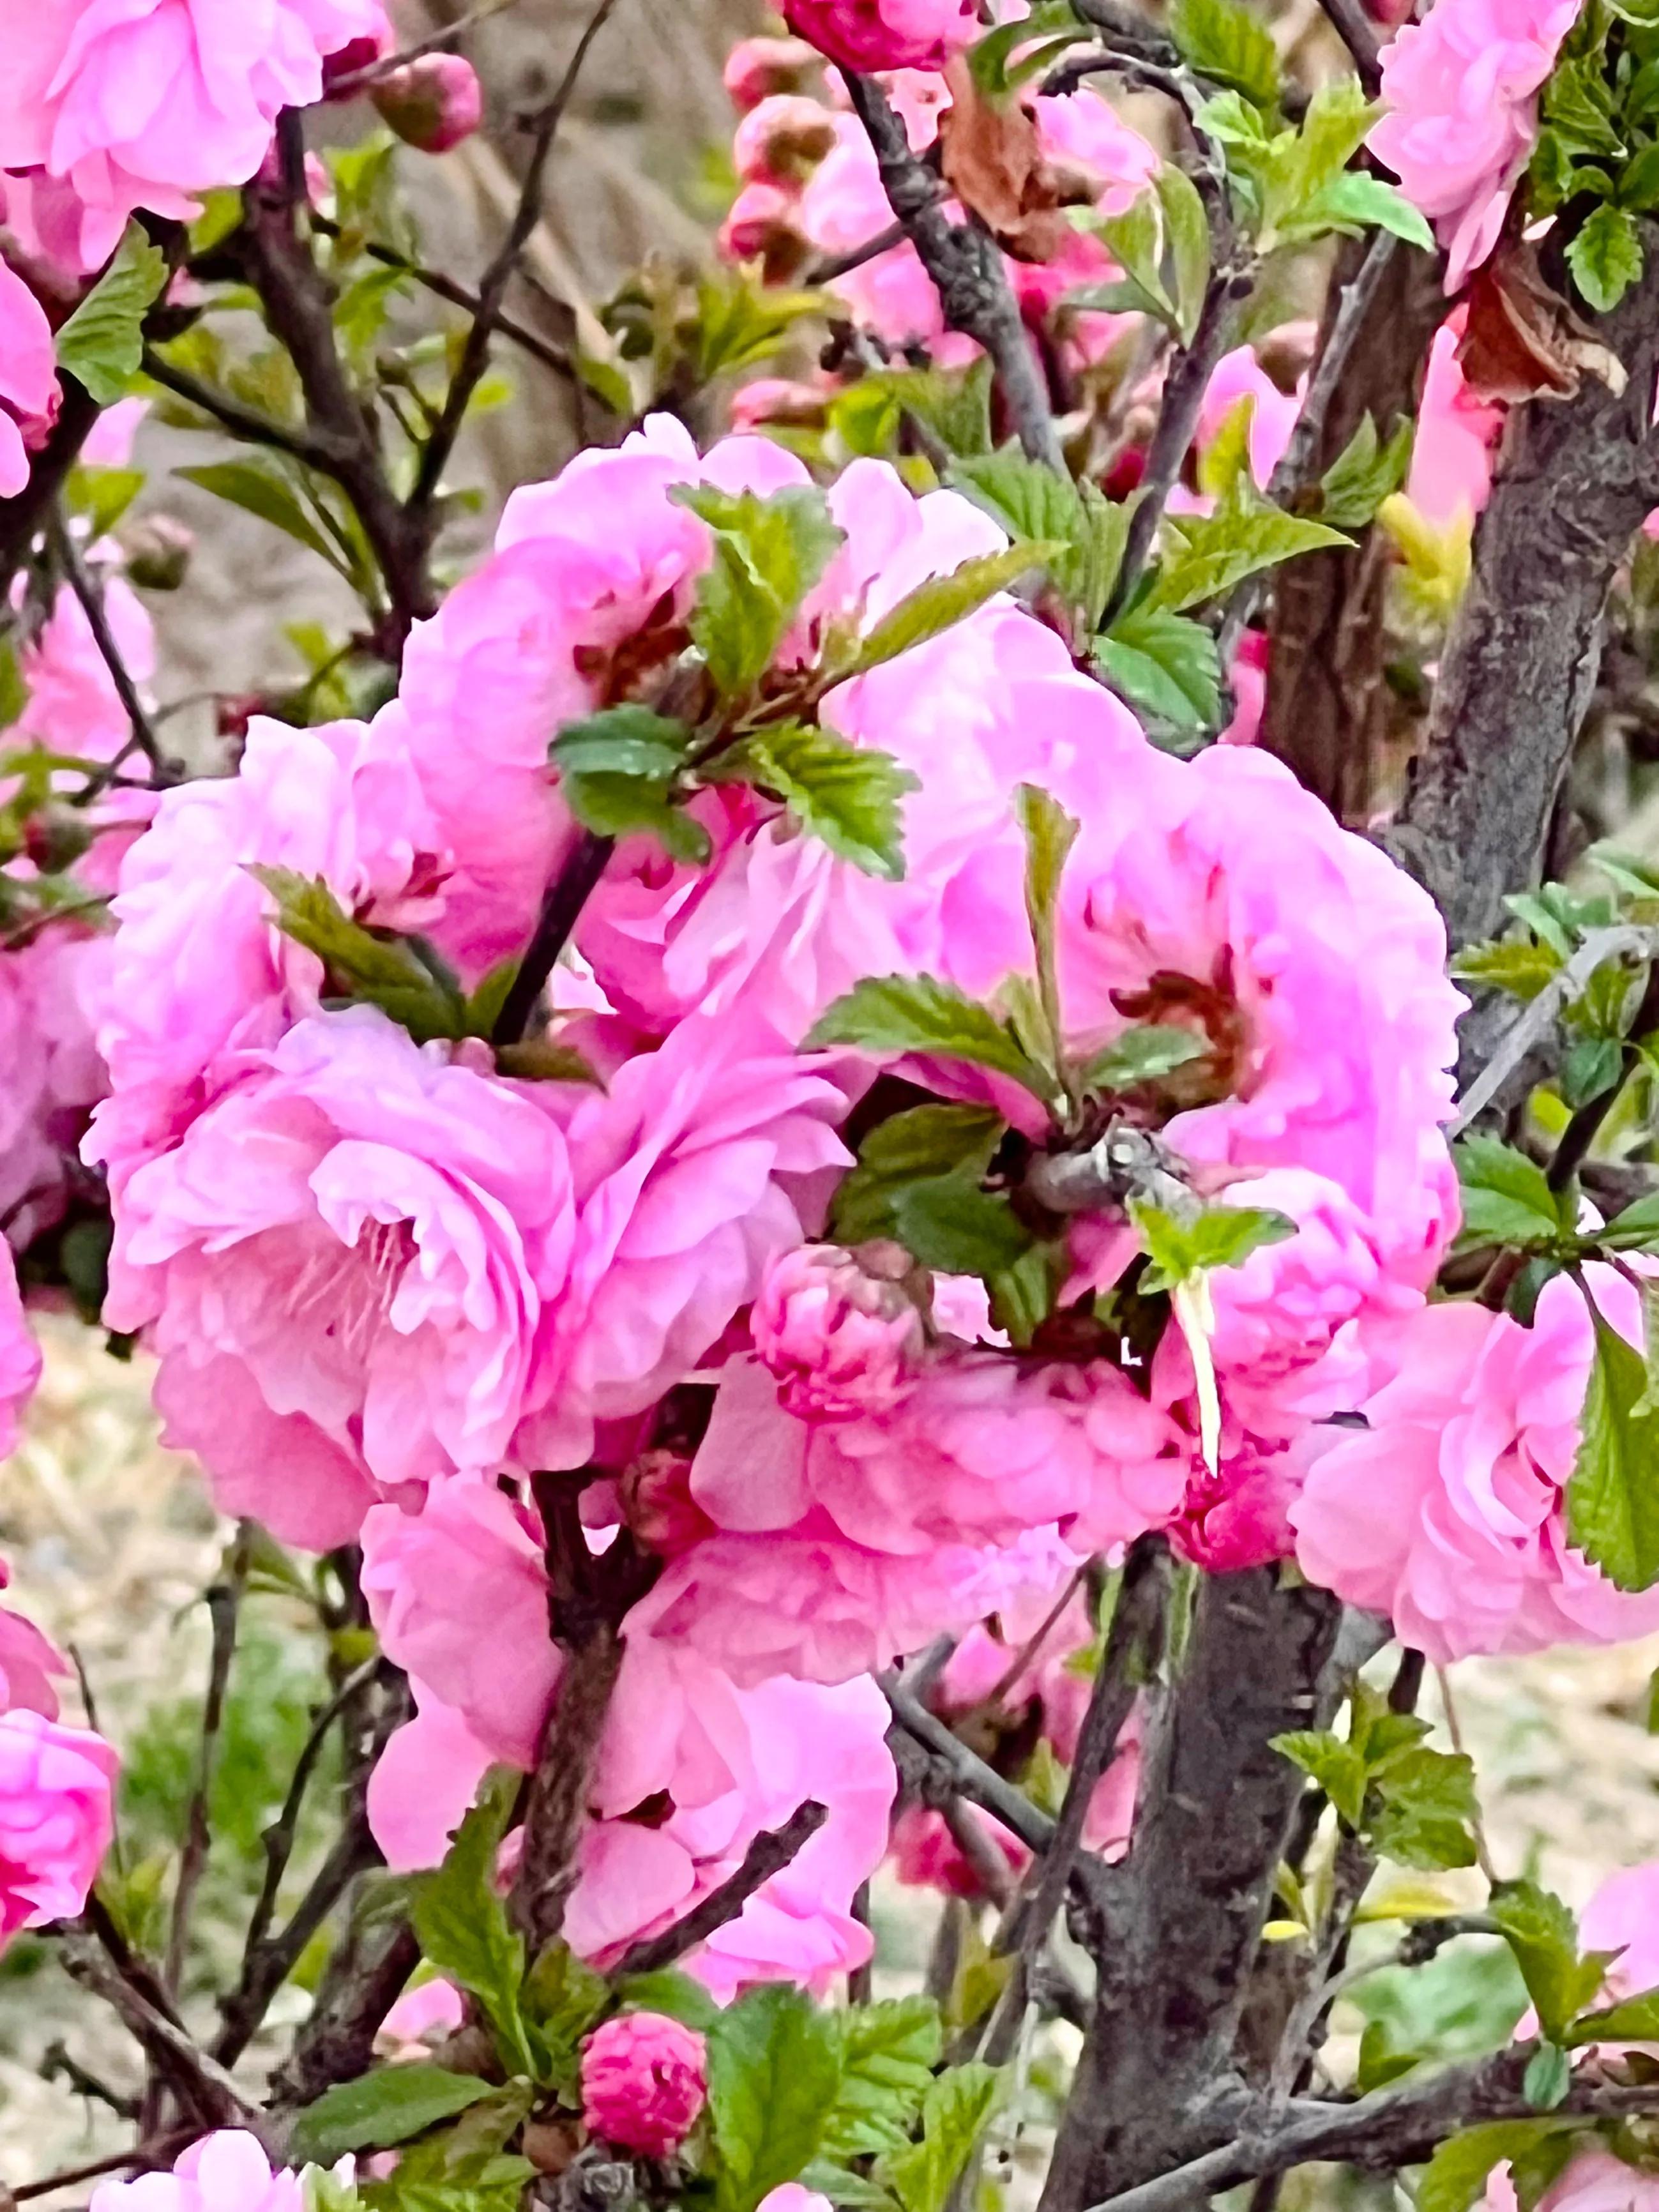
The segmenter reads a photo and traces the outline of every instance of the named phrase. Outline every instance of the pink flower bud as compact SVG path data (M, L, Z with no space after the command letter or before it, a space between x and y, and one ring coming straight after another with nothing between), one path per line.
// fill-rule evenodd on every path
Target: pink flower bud
M640 2012L612 2018L596 2029L583 2045L580 2070L584 2120L589 2130L613 2144L659 2158L668 2156L684 2141L703 2107L707 2095L706 2048L702 2036L664 2014Z
M371 99L384 120L405 142L431 155L445 152L461 143L478 128L483 111L482 88L474 69L462 56L434 52L415 59L379 80L371 88Z
M830 154L836 143L835 118L821 102L805 97L779 94L767 98L742 119L733 139L733 160L740 179L748 183L768 184L785 188L800 183Z
M805 76L818 65L818 55L804 40L756 36L741 41L731 52L725 67L724 83L728 94L739 111L746 112L771 94L798 91Z
M940 70L950 58L972 42L981 28L972 0L784 0L784 13L790 27L841 66L862 72L909 68Z
M112 1836L112 1788L119 1762L114 1749L96 1734L63 1726L34 1711L16 1709L0 1717L0 1944L20 1929L81 1912Z
M751 1312L750 1329L758 1356L779 1380L781 1402L801 1419L837 1419L892 1407L906 1394L923 1340L922 1315L904 1285L915 1263L896 1243L872 1243L851 1251L832 1245L805 1246L781 1256L771 1267Z

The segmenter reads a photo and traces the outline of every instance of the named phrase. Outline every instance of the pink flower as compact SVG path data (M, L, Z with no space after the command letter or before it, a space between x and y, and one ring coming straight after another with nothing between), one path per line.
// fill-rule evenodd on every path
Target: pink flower
M100 1735L64 1726L34 1711L15 1709L0 1715L0 1945L21 1929L80 1913L111 1840L112 1784L119 1765L117 1753Z
M33 1622L8 1608L0 1608L0 1710L27 1709L55 1721L60 1707L51 1678L69 1674L69 1663ZM4 1561L0 1561L0 1588L9 1581L9 1571Z
M773 94L797 90L803 76L817 68L819 58L810 46L799 40L758 35L739 40L729 52L722 71L725 88L734 106L744 113Z
M1382 53L1382 95L1389 111L1372 130L1368 143L1377 157L1395 171L1407 198L1433 221L1448 252L1447 289L1455 290L1488 258L1498 237L1512 191L1530 155L1538 135L1537 95L1553 69L1559 47L1579 13L1579 0L1440 0L1422 23L1404 25Z
M915 1271L908 1255L897 1246L872 1245L854 1253L833 1246L807 1246L782 1255L769 1270L751 1312L750 1327L757 1355L780 1382L780 1402L790 1412L808 1419L889 1410L903 1394L922 1339L922 1313L902 1285Z
M104 1068L95 1048L85 1002L101 971L106 943L66 920L40 929L29 942L0 956L0 1206L14 1249L22 1252L39 1233L60 1220L78 1175L76 1155L87 1127L88 1112L106 1089Z
M101 761L112 758L129 740L131 726L84 611L71 590L60 587L46 624L19 655L19 667L30 695L17 725L19 731L53 751ZM111 633L129 672L142 691L156 672L155 630L146 611L125 580L112 574L103 582L104 604Z
M834 61L857 72L909 68L937 70L979 35L979 20L969 0L784 0L784 15L791 28Z
M1630 2165L1593 2141L1574 2153L1560 2173L1537 2199L1536 2212L1659 2212L1659 2177ZM1516 2212L1517 2197L1507 2163L1494 2171L1487 2185L1485 2201L1488 2212Z
M381 117L403 141L428 154L442 154L462 143L477 130L483 116L483 91L472 64L458 53L436 52L422 56L374 82L370 97Z
M706 2048L702 2036L666 2015L644 2011L620 2014L604 2022L587 2037L582 2047L580 2074L584 2121L589 2130L613 2143L657 2158L666 2158L678 2148L700 2114L707 2100Z
M251 2133L228 2130L207 2136L179 2154L170 2174L149 2173L131 2180L105 2180L92 2193L89 2212L303 2212L307 2197L301 2174L287 2169L274 2170L264 2148Z
M380 2038L401 2056L424 2059L434 2045L462 2027L465 2017L462 1994L454 1984L439 1976L405 1990L386 2015L380 2031Z
M52 329L43 308L27 286L3 261L0 261L0 497L14 497L27 486L30 471L28 447L37 443L56 405L58 393Z
M262 0L227 9L220 0L44 0L9 26L7 70L0 86L0 169L40 170L70 185L83 204L76 248L82 267L94 269L107 258L135 209L187 221L196 211L196 193L246 182L261 166L280 110L310 104L322 94L322 58L377 26L380 0Z
M1471 522L1484 508L1490 489L1495 448L1504 422L1504 408L1477 399L1464 378L1457 356L1467 321L1467 310L1460 307L1437 332L1429 355L1406 491L1425 517L1443 527L1461 514Z
M1329 1432L1309 1450L1300 1496L1290 1507L1302 1571L1351 1602L1391 1617L1400 1638L1441 1664L1468 1655L1527 1652L1561 1642L1607 1643L1636 1637L1659 1625L1659 1593L1623 1594L1569 1544L1563 1493L1573 1468L1593 1338L1585 1304L1572 1282L1559 1277L1541 1293L1533 1328L1470 1303L1430 1305L1401 1322L1389 1348L1389 1377L1364 1404L1365 1430ZM1610 1269L1588 1271L1599 1305L1615 1327L1639 1340L1635 1293Z
M780 2185L762 2199L757 2212L830 2212L830 2199L817 2192L809 2191L799 2183Z
M537 1085L535 1097L438 1047L422 1048L374 1008L362 1007L302 1020L270 1051L247 1054L248 1074L191 1122L175 1147L132 1170L119 1194L106 1316L113 1328L148 1328L162 1362L155 1394L171 1436L204 1456L227 1511L254 1510L285 1539L325 1548L353 1534L376 1492L501 1461L520 1418L544 1300L564 1282L573 1225L566 1148Z
M1303 386L1290 394L1284 393L1261 366L1253 349L1246 344L1223 356L1212 375L1201 405L1195 441L1200 450L1210 446L1233 411L1246 398L1252 404L1248 442L1250 474L1258 486L1265 489L1288 445L1301 407Z
M18 1447L21 1415L39 1382L42 1364L40 1351L27 1327L9 1245L0 1237L0 1461L7 1457Z
M741 119L733 139L732 157L738 176L746 182L787 189L799 183L836 143L836 118L823 102L800 94L779 94L765 98Z

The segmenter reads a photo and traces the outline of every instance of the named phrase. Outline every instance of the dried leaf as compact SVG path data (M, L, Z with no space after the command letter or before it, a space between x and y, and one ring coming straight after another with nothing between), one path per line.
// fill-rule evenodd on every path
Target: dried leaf
M1088 182L1079 175L1063 173L1043 157L1033 116L1013 97L989 98L979 89L965 61L958 59L945 72L953 101L939 122L942 174L955 195L985 222L1003 248L1018 260L1040 264L1058 256L1072 230L1062 209L1089 198Z
M1626 381L1623 366L1540 273L1533 248L1520 240L1505 242L1470 283L1468 326L1456 358L1477 398L1514 404L1537 398L1566 398L1577 392L1586 374L1598 377L1617 395Z

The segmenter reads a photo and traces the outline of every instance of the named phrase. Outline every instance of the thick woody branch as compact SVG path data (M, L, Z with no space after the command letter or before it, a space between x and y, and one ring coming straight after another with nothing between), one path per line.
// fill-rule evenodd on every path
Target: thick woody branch
M777 1829L763 1832L753 1839L738 1869L682 1920L657 1936L637 1942L624 1954L615 1972L621 1976L653 1972L670 1966L736 1917L761 1887L787 1866L828 1819L828 1808L820 1802L808 1799Z
M420 1946L409 1922L403 1918L370 1920L356 1918L327 1968L313 2010L297 2039L293 2051L274 2078L274 2106L286 2111L307 2105L336 2082L354 2079L368 2070L374 2058L374 2040L385 2020L421 1959Z
M995 240L979 225L953 222L942 205L938 179L928 165L912 152L905 127L875 80L843 72L854 109L872 143L888 200L939 293L947 325L975 339L988 356L1024 449L1029 457L1064 472L1065 463L1042 376Z
M492 1042L498 1045L516 1043L525 1036L542 993L586 902L597 886L613 851L615 840L591 831L583 831L545 891L534 933L501 1008L492 1032Z

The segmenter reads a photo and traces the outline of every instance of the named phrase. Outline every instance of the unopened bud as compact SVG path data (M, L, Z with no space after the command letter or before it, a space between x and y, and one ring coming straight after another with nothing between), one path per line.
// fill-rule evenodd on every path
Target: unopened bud
M647 1450L628 1467L619 1482L619 1497L626 1523L643 1547L664 1557L673 1557L710 1533L711 1524L692 1497L690 1482L691 1461L683 1454L660 1448Z
M803 39L758 36L742 40L732 49L724 69L724 83L728 94L739 111L747 112L769 95L798 91L819 64L819 55Z
M416 58L373 83L370 97L383 119L406 143L432 155L445 152L461 143L478 128L483 114L482 87L474 69L462 56L434 52Z
M128 576L134 584L149 590L170 591L178 589L186 578L196 540L189 528L172 515L160 514L144 518L127 535L125 546Z

